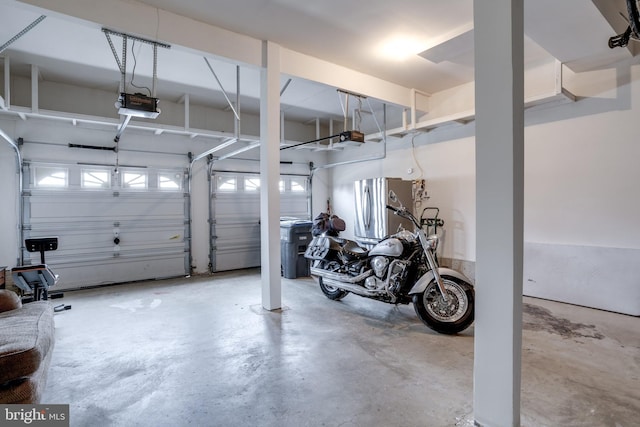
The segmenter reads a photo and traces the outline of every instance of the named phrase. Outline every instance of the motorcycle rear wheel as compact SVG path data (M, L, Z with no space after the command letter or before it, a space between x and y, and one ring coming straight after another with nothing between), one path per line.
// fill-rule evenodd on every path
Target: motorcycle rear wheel
M322 291L329 299L333 300L338 301L345 297L350 292L328 285L324 284L322 276L318 278L319 285Z
M474 319L474 292L472 286L465 282L455 278L447 276L442 276L443 283L449 300L446 303L443 299L435 279L430 282L422 293L414 295L413 300L415 311L419 318L429 327L437 332L445 334L456 334L463 331L473 323Z

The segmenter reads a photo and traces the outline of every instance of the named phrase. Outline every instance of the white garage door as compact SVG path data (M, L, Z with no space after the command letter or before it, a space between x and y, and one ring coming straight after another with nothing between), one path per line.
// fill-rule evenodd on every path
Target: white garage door
M260 266L260 175L255 173L246 173L213 171L211 182L211 260L211 271L222 271ZM310 216L310 192L308 175L283 175L280 179L281 217L308 220Z
M188 220L188 199L184 193L186 174L184 170L159 170L148 168L120 168L117 173L111 167L33 163L24 165L24 238L59 236L58 250L45 253L46 262L61 278L55 290L71 289L88 286L178 276L189 274L188 247L185 237ZM25 264L39 264L40 254L24 252Z

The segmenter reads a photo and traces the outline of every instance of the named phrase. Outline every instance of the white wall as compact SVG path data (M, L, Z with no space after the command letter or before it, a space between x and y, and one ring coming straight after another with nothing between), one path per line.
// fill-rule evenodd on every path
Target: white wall
M640 212L637 184L640 180L638 132L640 128L640 65L624 63L613 69L583 74L574 89L578 95L590 95L574 104L530 113L526 130L525 211L525 237L526 241L625 248L640 248L640 228L637 223Z
M640 315L640 272L637 261L640 247L640 203L637 186L640 181L640 145L637 140L640 129L640 67L637 60L621 63L609 69L576 75L569 72L565 83L578 97L577 102L554 106L538 107L526 111L525 148L525 246L541 243L554 245L554 256L565 256L567 261L548 269L550 260L543 258L525 259L525 290L526 294ZM399 141L390 139L386 159L333 168L335 211L347 219L347 235L352 235L353 181L362 176L385 176L409 179L425 178L431 198L428 203L440 207L445 226L442 256L475 262L475 149L474 122L415 135L413 150L410 135ZM602 252L593 252L593 258L585 259L585 247L601 247L617 256L607 258L619 260L615 265L602 265ZM469 107L462 101L446 99L447 105L439 108L451 114L456 103ZM608 295L624 302L614 306L599 302ZM579 253L583 259L577 265L570 265L570 260ZM587 301L577 297L589 292L595 297ZM573 289L568 295L557 289L562 286ZM559 276L566 282L563 286L558 283ZM408 174L408 167L414 168L414 174ZM448 92L455 97L456 89Z

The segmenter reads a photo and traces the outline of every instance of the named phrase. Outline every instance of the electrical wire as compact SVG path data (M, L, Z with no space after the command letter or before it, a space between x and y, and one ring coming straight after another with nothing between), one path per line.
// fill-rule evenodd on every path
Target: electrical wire
M135 52L135 38L132 43L132 47L131 49L134 62L131 79L130 82L131 86L132 86L138 89L145 89L149 92L149 96L152 96L152 92L151 89L145 86L137 86L134 82L135 75L135 71L137 64L137 60Z
M420 175L415 179L422 179L423 175L423 170L420 165L416 157L415 152L415 148L414 141L416 137L419 134L415 133L414 134L411 139L411 143L412 149L411 151L414 162L420 171Z

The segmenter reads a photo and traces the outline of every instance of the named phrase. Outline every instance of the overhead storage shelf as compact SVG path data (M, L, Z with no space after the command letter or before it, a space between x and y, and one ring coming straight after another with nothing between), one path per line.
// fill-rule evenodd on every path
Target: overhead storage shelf
M463 111L427 120L419 121L414 125L410 125L387 130L385 135L388 137L402 138L410 133L417 132L427 132L447 126L464 125L469 123L475 120L475 109ZM560 88L549 93L533 96L525 99L524 108L529 109L536 107L550 107L570 103L576 101L576 96L565 88ZM381 142L384 138L382 133L378 132L366 136L365 140L368 142Z
M544 94L536 96L531 97L525 100L525 109L530 109L534 107L543 106L548 107L570 103L574 102L577 100L576 96L565 88L561 88L559 91L555 91L549 94Z

